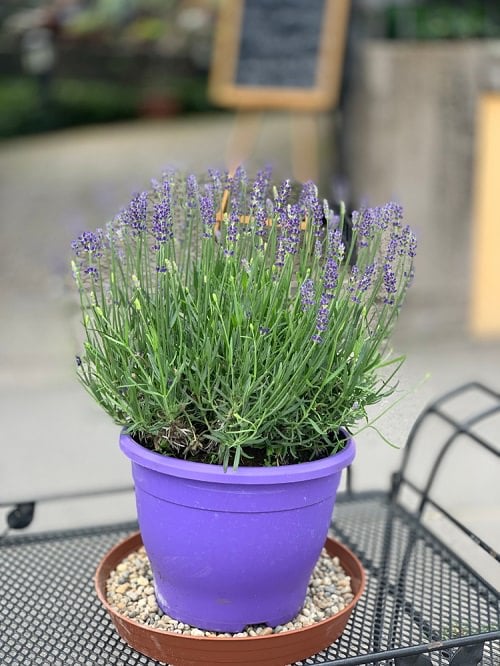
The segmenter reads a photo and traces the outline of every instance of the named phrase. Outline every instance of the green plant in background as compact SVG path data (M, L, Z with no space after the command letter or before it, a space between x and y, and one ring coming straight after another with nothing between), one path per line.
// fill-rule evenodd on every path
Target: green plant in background
M33 124L40 125L42 111L40 105L37 86L34 81L24 79L10 79L0 80L0 137L10 136L26 130L25 129Z
M74 125L88 123L109 122L129 119L136 116L139 103L139 92L127 86L111 82L95 81L87 81L75 79L62 79L54 81L53 92L56 120L61 126Z
M472 0L457 2L435 1L429 2L408 3L404 5L391 5L386 9L387 19L387 36L393 38L403 38L429 40L438 39L498 38L500 34L500 8L497 3L490 3L483 0Z
M130 119L137 116L140 98L139 93L126 86L110 82L86 81L71 79L58 79L53 82L47 99L43 100L36 82L26 78L0 79L0 137L7 137L19 134L63 128L81 124L108 122Z
M77 358L80 381L106 412L141 444L166 455L210 463L275 465L317 459L343 447L341 427L351 431L360 420L371 426L366 409L394 392L394 377L404 359L388 352L387 342L412 277L416 242L410 227L402 225L402 209L393 203L352 213L352 241L345 243L346 216L342 208L337 216L319 197L314 183L305 183L295 194L288 180L272 188L269 171L260 172L252 181L241 167L230 177L213 170L201 178L169 171L150 191L135 195L128 207L103 229L83 233L73 244L73 269L80 296L85 338L83 354Z
M12 3L0 12L0 56L3 74L0 78L0 138L79 125L123 120L146 116L166 116L177 112L187 113L214 110L206 95L206 72L209 60L211 31L215 14L213 2L200 3L195 6L174 0L95 0L77 5L68 14L52 3L49 13L58 30L52 45L56 57L54 69L38 79L20 76L19 63L27 61L22 46L25 34L19 3ZM35 5L35 1L20 4Z

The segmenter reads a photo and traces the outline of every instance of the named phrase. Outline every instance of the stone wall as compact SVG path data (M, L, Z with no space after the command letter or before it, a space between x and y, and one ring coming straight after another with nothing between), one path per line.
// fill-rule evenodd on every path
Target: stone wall
M405 42L373 41L363 43L356 55L351 71L352 75L347 91L343 127L344 153L353 201L358 204L363 201L374 205L393 198L403 204L407 222L417 229L420 245L416 280L402 324L432 335L436 330L467 330L468 322L473 201L476 106L480 91L493 84L499 69L500 41L434 42Z

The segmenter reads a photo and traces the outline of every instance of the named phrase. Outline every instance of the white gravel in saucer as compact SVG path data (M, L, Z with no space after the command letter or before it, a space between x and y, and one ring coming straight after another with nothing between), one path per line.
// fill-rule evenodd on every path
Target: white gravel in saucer
M176 620L163 613L158 607L154 592L152 575L149 562L143 547L128 555L111 573L107 581L107 601L120 614L152 628L185 635L215 637L243 637L267 635L303 628L323 620L343 610L353 599L350 580L340 565L338 557L331 557L324 548L312 575L303 608L295 618L285 625L270 627L263 625L250 625L241 633L219 633L201 630Z

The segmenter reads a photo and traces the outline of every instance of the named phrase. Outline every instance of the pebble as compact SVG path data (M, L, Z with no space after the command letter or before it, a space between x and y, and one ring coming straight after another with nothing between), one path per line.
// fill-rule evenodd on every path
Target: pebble
M201 630L197 628L193 628L190 630L190 634L193 636L201 637L205 635L204 631Z
M128 583L123 583L125 584L118 585L116 589L116 592L119 594L123 594L127 592L130 588L130 584Z
M250 625L242 632L234 633L205 631L178 621L165 614L159 609L154 595L153 580L149 562L143 546L137 551L132 553L120 563L110 575L107 582L107 599L111 606L123 615L150 627L173 633L201 637L236 637L241 638L271 635L310 626L340 612L353 600L350 577L342 570L338 557L331 558L324 548L313 572L303 607L291 622L273 627L262 625Z

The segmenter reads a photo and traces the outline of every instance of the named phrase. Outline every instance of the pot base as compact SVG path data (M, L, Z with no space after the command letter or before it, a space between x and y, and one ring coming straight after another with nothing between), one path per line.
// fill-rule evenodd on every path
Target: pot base
M344 630L349 618L365 587L365 575L361 563L347 547L329 537L325 544L326 551L333 557L337 556L343 569L350 578L354 598L342 611L324 620L303 628L274 634L252 637L203 637L184 635L151 628L126 617L111 607L106 598L106 583L110 574L122 560L143 545L140 534L136 533L118 544L104 556L96 572L95 583L97 594L109 614L118 633L132 648L145 655L173 666L216 666L223 664L237 666L283 666L308 657L325 648L337 640Z

